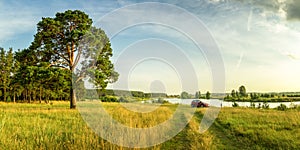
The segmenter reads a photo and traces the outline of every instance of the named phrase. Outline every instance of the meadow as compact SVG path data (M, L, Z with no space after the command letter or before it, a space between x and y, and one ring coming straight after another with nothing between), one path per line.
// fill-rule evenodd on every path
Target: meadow
M300 111L296 109L293 110L281 111L273 109L261 109L241 108L222 108L218 117L208 131L202 134L198 132L201 120L207 108L198 108L190 122L185 127L181 132L171 139L163 143L146 149L300 149ZM139 149L137 148L128 148L115 145L101 138L89 128L82 118L78 110L70 110L68 102L54 102L50 104L5 103L0 103L0 149ZM143 128L154 126L168 119L174 112L178 105L168 104L164 104L157 108L155 111L141 114L127 110L118 103L103 103L104 108L115 119L128 126Z

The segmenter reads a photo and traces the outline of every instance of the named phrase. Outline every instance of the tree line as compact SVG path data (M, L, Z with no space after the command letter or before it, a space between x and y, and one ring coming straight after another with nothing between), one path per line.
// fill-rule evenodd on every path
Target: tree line
M299 101L300 99L300 94L296 92L288 93L290 92L277 93L273 92L269 93L265 93L251 92L247 93L246 91L246 87L242 85L242 86L239 87L238 90L233 89L230 94L227 94L224 99L224 100L231 101L241 101L260 102L282 102Z
M200 99L209 99L211 98L211 94L208 90L203 96L200 91L197 91L194 95L192 94L187 93L189 92L184 91L180 94L180 98L183 99L193 99L191 98Z
M41 62L34 58L38 55L31 54L33 53L28 49L19 50L14 52L12 48L8 50L4 50L3 48L0 48L0 72L1 70L0 79L0 97L2 101L8 102L12 101L15 102L17 101L22 102L27 101L25 102L40 101L44 100L47 102L50 100L65 100L69 99L70 83L71 76L70 71L59 68L49 66L49 63L45 62Z

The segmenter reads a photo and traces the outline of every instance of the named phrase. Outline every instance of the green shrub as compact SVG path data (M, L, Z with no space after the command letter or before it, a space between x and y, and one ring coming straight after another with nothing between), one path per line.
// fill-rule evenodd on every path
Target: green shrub
M297 105L293 103L290 104L290 109L293 109L300 110L300 105Z
M261 103L259 103L257 108L260 109L261 107Z
M164 99L163 104L170 104L170 102L165 100Z
M232 107L239 107L238 103L234 102L232 105Z
M264 102L263 103L262 108L265 109L269 109L269 105L266 101Z
M158 98L157 102L160 103L164 103L165 100L164 99L160 97L161 98Z
M119 100L119 102L128 103L129 101L123 97L120 97Z
M281 105L276 108L281 111L286 111L287 110L287 106L284 104L279 104Z
M104 96L99 99L103 102L118 102L117 98L115 97L108 96Z
M167 101L160 97L160 98L157 99L159 100L153 100L152 103L158 103L165 104L170 102L168 101Z
M255 108L255 103L254 102L250 102L250 106L251 108Z

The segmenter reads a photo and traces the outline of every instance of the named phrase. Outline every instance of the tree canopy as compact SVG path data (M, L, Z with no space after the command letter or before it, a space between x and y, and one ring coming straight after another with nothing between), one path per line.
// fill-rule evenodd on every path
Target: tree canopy
M195 97L196 99L200 99L201 97L201 93L202 92L198 91L195 93Z
M77 82L79 82L88 75L91 82L92 82L98 87L105 88L109 82L115 82L119 76L114 70L113 65L109 59L112 55L112 49L108 38L103 30L92 26L92 19L90 19L88 15L81 11L77 10L69 10L62 13L57 13L54 18L47 17L42 19L37 25L37 33L34 37L34 40L29 49L36 52L38 54L41 61L50 63L50 67L58 67L67 69L72 73L73 81L72 79L70 90L70 108L76 108L76 89L74 87ZM76 73L75 69L79 62L80 62L82 66L80 71Z
M211 98L211 94L208 90L206 93L206 97L205 95L206 99L210 99Z
M183 99L187 99L191 98L189 93L188 93L184 91L183 91L180 96L182 100Z
M6 101L7 95L8 97L7 91L9 88L12 81L14 72L15 72L16 66L13 59L13 54L12 49L11 47L7 53L3 48L0 48L0 83L0 88L3 89L3 94L2 92L0 93L3 97L4 101Z

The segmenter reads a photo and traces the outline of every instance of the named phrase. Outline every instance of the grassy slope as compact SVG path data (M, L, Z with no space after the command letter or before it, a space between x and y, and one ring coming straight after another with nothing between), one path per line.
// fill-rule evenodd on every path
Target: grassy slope
M271 148L282 149L300 149L300 111L290 110L285 112L274 110L263 110L240 108L223 108L218 118L214 124L208 131L203 134L198 133L199 123L206 109L198 109L190 123L176 136L170 140L162 144L148 149L267 149ZM95 149L127 149L112 144L100 138L88 128L81 118L77 110L68 110L68 103L63 102L52 105L38 104L14 104L0 103L0 149ZM175 105L167 105L160 108L152 114L145 114L144 118L147 118L148 122L143 125L144 120L138 120L130 123L137 124L141 127L157 123L167 119L173 112L176 107ZM131 118L135 118L137 114L128 112L123 108L111 103L107 103L106 106L108 111L112 113L115 118L126 124L126 119ZM123 112L123 116L118 115L113 112ZM123 117L125 113L128 117Z

